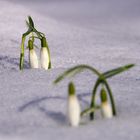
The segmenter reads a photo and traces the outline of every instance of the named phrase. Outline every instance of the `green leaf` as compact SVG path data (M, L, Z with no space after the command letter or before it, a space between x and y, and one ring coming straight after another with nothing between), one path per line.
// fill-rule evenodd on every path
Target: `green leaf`
M133 64L129 64L121 67L119 67L115 69L110 70L104 73L103 74L106 79L121 73L128 70L136 65Z
M103 75L106 79L116 75L127 70L128 70L134 66L134 64L129 64L127 65L113 69L106 72L102 74L101 74L94 68L87 65L79 65L71 68L65 71L64 73L57 77L55 81L54 82L55 84L61 81L65 78L69 76L72 77L86 69L89 69L90 70L99 76L101 77L99 78L104 78L100 75Z
M86 65L79 65L74 67L73 67L67 70L62 74L56 78L57 79L53 82L56 84L61 81L65 78L69 76L71 77L79 73L84 70L88 70L87 69L91 71L98 76L101 76L101 74L94 68L90 66Z
M80 115L81 117L88 114L95 112L95 110L100 109L100 106L95 106L93 109L93 107L85 109L86 110L82 111Z
M42 38L42 34L45 35L43 33L39 32L35 29L33 21L31 17L29 16L28 18L30 19L29 22L27 20L26 23L29 28L28 31L33 32L35 32L38 37L38 38Z
M30 26L32 26L34 29L34 23L31 17L32 16L28 16L28 18Z

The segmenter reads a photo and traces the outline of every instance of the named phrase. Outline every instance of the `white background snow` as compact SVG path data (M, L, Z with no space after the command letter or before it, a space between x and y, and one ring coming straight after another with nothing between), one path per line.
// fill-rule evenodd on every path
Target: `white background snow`
M103 140L101 139L110 140L135 140L140 138L140 72L140 8L140 0L63 0L27 0L22 1L18 0L0 0L0 139L5 140L34 140L38 139L43 140L49 139L66 140L76 139L85 140ZM56 86L52 84L56 77L66 69L79 64L88 64L97 68L102 72L128 63L135 63L136 67L109 80L115 98L117 109L117 116L110 120L102 119L99 112L96 116L95 121L91 122L82 120L81 125L77 128L72 128L68 125L66 117L67 93L67 86L69 79L65 80ZM19 61L20 46L22 33L26 32L25 20L29 14L32 16L38 29L46 34L51 53L53 69L46 71L42 69L29 69L28 58L28 50L26 50L25 67L24 71L20 72L18 67ZM76 85L77 93L83 108L87 107L90 102L92 87L96 78L91 73L87 71L75 77L74 81Z

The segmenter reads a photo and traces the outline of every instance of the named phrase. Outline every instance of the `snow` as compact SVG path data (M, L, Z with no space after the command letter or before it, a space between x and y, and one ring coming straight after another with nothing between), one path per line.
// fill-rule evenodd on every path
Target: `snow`
M83 140L88 139L108 140L115 139L123 140L126 139L130 140L139 139L140 124L140 97L139 93L140 89L140 80L139 73L140 59L139 55L140 49L140 40L139 42L140 31L139 6L140 2L137 0L117 0L119 1L111 0L99 0L101 1L93 0L82 1L78 0L74 1L63 0L59 1L53 0L30 1L10 0L0 0L0 115L0 139L5 140L34 140L39 139L43 140L50 139L66 140L77 139ZM69 126L66 118L67 92L68 79L55 86L54 87L53 82L58 75L68 68L69 68L78 64L88 64L95 67L101 71L105 71L128 63L135 63L136 67L128 71L109 80L115 99L117 107L117 116L112 119L102 119L99 112L96 115L95 121L89 122L87 118L81 120L81 125L77 128L73 128ZM28 58L28 50L26 50L26 62L24 71L20 72L18 67L21 38L22 34L26 31L25 20L29 14L32 16L38 29L46 34L50 49L53 69L47 71L40 69L29 69ZM76 85L77 93L81 103L82 108L86 108L89 104L93 83L96 77L89 72L86 71L72 79Z

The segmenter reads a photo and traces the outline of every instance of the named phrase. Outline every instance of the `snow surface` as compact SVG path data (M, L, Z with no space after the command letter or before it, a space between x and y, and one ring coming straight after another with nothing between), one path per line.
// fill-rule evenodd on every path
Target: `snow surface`
M27 0L22 1L18 0L0 0L0 85L0 139L5 140L34 140L38 139L42 140L51 139L64 140L78 139L83 140L87 139L110 140L114 139L117 140L135 140L140 138L140 92L140 75L139 77L140 55L140 20L139 16L140 10L139 8L140 4L140 0L92 0L82 1L78 0L63 0L59 1L53 0L43 0L39 1ZM129 71L115 77L109 80L112 90L114 94L118 112L117 116L110 120L102 119L99 112L96 115L95 121L89 123L88 118L82 120L80 127L76 128L70 127L67 122L66 112L67 98L67 85L69 81L68 79L55 86L52 83L56 76L68 68L80 64L88 64L95 67L101 71L103 71L123 65L129 63L134 63L138 65ZM50 48L52 60L53 69L46 71L42 69L29 69L28 58L28 50L26 50L26 58L25 68L22 72L18 70L20 46L22 33L26 31L25 20L29 14L32 16L38 29L46 34ZM75 77L74 81L76 85L77 92L81 103L82 108L86 108L89 104L93 84L96 78L87 71Z

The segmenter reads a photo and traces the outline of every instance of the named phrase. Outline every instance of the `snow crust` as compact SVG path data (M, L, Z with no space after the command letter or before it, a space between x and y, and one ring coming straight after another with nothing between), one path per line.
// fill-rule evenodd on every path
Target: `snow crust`
M84 140L86 139L91 140L95 139L102 140L135 140L140 138L140 86L140 78L139 74L140 62L140 29L139 8L140 2L137 0L119 0L117 1L113 0L99 1L95 0L79 1L67 0L55 1L44 1L46 0L36 1L5 0L0 0L0 115L0 139L5 140L34 140L38 139L43 140L49 139L66 140L78 140L76 139ZM53 82L58 75L68 68L80 64L88 64L98 69L103 72L103 71L123 65L128 63L135 63L136 67L128 71L109 80L115 99L117 107L117 117L109 120L100 118L100 113L96 114L95 121L89 123L88 118L82 119L80 127L76 128L71 128L68 124L66 116L67 94L67 87L69 79L62 82L58 85L54 87ZM18 67L21 38L22 34L26 31L25 20L29 14L32 16L38 29L46 34L51 53L53 69L46 71L42 69L29 69L28 56L28 50L26 50L25 65L25 69L21 72ZM89 106L93 84L96 78L90 72L86 71L72 79L76 86L77 92L82 108L83 109Z

